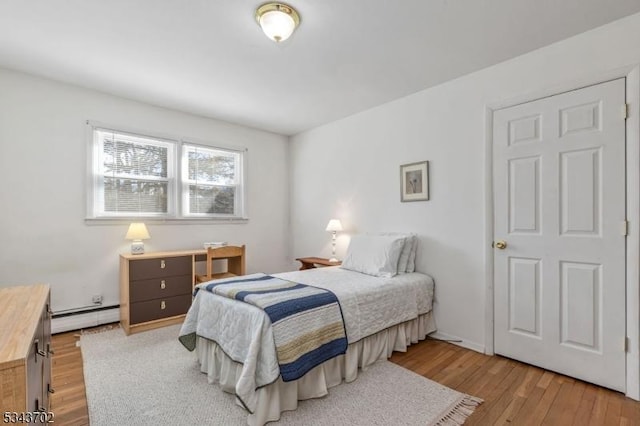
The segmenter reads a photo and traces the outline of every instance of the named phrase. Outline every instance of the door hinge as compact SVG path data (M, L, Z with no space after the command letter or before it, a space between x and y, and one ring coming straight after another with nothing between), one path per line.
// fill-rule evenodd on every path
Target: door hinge
M629 222L625 220L626 221L622 221L620 227L620 231L621 235L626 236L628 235L629 227Z
M629 352L630 346L630 339L629 337L625 337L624 342L624 352Z
M622 112L623 118L625 121L629 116L629 104L625 103L622 108Z

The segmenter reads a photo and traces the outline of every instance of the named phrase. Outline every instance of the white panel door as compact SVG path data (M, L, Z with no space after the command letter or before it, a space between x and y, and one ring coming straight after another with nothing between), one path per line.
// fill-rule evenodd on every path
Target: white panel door
M495 353L621 391L625 391L625 236L622 230L625 217L625 123L622 109L625 103L625 79L620 79L496 111L493 124L495 324Z

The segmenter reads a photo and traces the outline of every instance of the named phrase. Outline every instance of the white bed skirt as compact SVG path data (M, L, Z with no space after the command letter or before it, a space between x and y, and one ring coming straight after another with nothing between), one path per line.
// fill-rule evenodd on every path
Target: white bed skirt
M282 412L296 409L300 400L323 397L328 394L328 389L341 383L342 381L351 382L357 378L359 368L363 369L381 359L388 359L394 351L405 352L410 345L426 338L428 334L436 330L432 312L420 316L416 319L386 329L349 345L346 353L327 361L311 370L298 380L284 383L280 378L275 382L257 390L257 408L248 417L248 424L252 426L260 426L270 421L278 421ZM234 394L237 380L242 370L242 365L230 359L215 342L197 336L196 351L202 372L207 374L209 383L219 382L224 391ZM241 401L237 400L239 405L243 405Z

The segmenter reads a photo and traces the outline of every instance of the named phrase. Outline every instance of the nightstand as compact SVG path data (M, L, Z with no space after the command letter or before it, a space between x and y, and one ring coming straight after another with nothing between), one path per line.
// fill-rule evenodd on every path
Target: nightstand
M147 253L138 255L128 254L120 254L120 321L124 332L128 335L135 332L142 331L182 322L191 304L194 278L194 252L185 251L183 252L167 252ZM205 250L198 251L205 255Z
M341 265L342 261L332 262L328 260L330 259L315 257L303 257L301 258L297 258L296 260L301 262L300 270L312 269L317 267L330 266L336 266Z

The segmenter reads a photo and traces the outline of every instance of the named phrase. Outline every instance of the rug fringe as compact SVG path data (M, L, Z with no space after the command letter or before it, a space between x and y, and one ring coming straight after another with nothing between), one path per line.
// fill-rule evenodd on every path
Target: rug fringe
M466 420L475 410L480 404L484 402L481 398L474 397L466 394L462 399L449 408L445 414L432 425L437 426L458 426L464 424Z
M120 328L120 324L118 323L112 323L114 324L109 324L96 327L92 327L87 329L81 329L76 332L82 335L96 334Z

